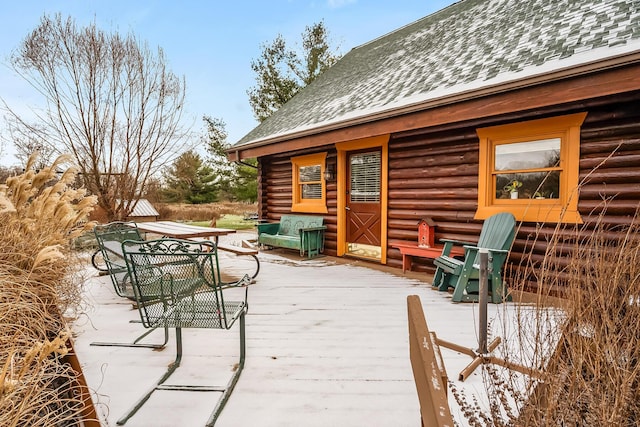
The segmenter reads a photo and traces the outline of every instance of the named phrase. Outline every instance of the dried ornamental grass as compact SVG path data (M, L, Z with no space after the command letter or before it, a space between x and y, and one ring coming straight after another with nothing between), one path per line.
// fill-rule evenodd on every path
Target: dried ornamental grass
M515 331L502 339L505 345L500 348L503 358L544 371L543 381L490 365L482 366L489 408L483 408L454 388L454 395L461 406L470 425L479 426L636 426L640 424L640 294L640 215L627 226L611 226L606 224L603 212L595 223L572 230L559 228L548 242L544 261L538 264L526 259L520 264L526 266L511 284L511 289L526 289L533 276L537 282L537 303L516 305L514 316L505 316L504 330ZM552 306L546 303L553 292L562 291L562 306Z
M627 227L611 227L604 225L602 215L593 231L582 230L566 266L555 266L566 276L565 285L567 308L559 343L548 364L549 377L544 389L536 396L543 404L529 406L525 414L529 422L542 423L554 422L569 425L593 425L636 426L640 421L640 282L640 225L638 217ZM619 237L614 239L606 237L615 230Z
M0 247L0 426L64 426L79 425L83 403L74 385L77 381L77 373L61 358L66 354L69 335L62 314L79 303L79 288L74 271L75 258L71 251L71 240L94 226L86 220L95 203L95 198L85 196L85 191L71 188L76 175L69 169L59 177L55 172L68 158L59 157L51 167L37 171L31 170L36 158L32 156L27 165L27 173L8 179L5 187L0 190L0 232L2 243Z

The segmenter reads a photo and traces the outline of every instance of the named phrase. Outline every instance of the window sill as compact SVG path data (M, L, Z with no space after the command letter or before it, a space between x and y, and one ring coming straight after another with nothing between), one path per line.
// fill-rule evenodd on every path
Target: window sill
M512 213L518 221L528 222L549 223L556 223L579 224L583 223L580 213L576 210L565 208L559 205L551 205L532 202L527 204L521 203L512 203L508 204L487 206L478 208L474 217L476 219L485 219L497 213L506 212Z
M292 212L313 213L328 213L327 205L319 204L297 203L299 204L293 204L291 210Z

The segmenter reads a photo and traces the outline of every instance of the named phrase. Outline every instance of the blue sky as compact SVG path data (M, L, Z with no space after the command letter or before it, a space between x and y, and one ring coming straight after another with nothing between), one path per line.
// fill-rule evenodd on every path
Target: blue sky
M165 52L171 71L186 78L188 122L196 132L203 128L201 119L203 115L220 118L226 122L230 143L234 143L256 126L246 92L255 82L249 63L260 55L260 45L271 41L280 33L291 44L298 43L306 26L324 20L334 45L339 45L341 53L428 15L454 2L450 0L241 0L232 1L212 0L153 1L147 0L61 0L53 1L19 0L10 2L3 2L0 20L0 97L18 111L25 110L36 101L31 87L11 73L7 66L7 58L29 32L36 27L44 14L70 16L82 25L95 21L100 28L107 31L132 32L152 48L161 47ZM17 163L9 141L2 140L0 164L8 165Z

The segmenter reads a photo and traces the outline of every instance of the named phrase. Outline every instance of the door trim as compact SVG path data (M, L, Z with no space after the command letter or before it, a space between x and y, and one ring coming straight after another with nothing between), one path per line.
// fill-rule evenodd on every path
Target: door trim
M388 145L390 134L373 137L360 139L351 141L336 143L337 157L337 251L337 256L344 256L346 252L346 216L345 209L346 205L347 171L347 152L354 151L371 148L381 148L381 195L380 199L381 215L381 255L380 262L386 265L387 253L388 189Z

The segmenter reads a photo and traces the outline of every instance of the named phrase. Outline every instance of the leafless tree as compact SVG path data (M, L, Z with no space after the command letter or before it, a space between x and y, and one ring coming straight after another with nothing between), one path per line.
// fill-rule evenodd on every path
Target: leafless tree
M16 150L15 156L24 168L34 152L38 152L34 165L35 169L40 170L52 164L56 154L56 149L44 141L40 140L41 135L44 133L45 129L37 123L31 125L31 129L38 129L37 133L30 130L27 134L21 120L12 115L5 117L6 131L8 135L7 140L12 141Z
M14 166L8 167L0 165L0 186L4 184L5 184L7 178L21 174L24 170L22 168L18 166Z
M132 34L107 33L92 25L80 27L70 18L63 19L59 14L52 17L44 16L39 24L24 40L11 57L12 67L46 99L46 107L35 112L37 125L16 113L12 113L25 141L41 141L56 152L69 152L74 156L87 189L98 197L98 203L112 220L124 218L132 211L151 177L174 156L184 150L186 135L182 127L182 109L185 97L185 81L168 70L164 53L159 47L156 53Z

